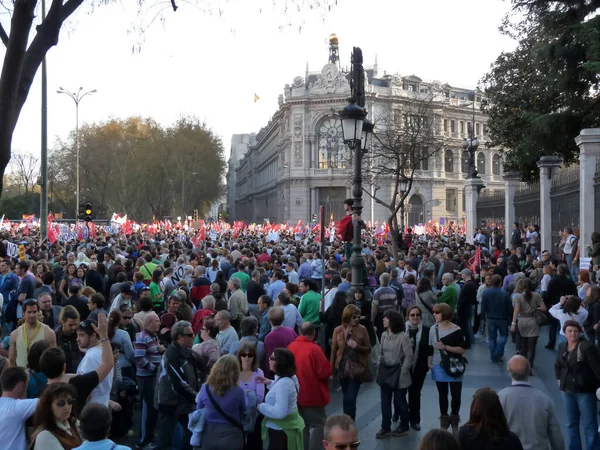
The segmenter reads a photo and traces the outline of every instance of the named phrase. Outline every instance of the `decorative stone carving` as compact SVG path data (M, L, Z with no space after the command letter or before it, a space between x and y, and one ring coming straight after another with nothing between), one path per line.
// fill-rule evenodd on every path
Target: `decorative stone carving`
M303 114L295 114L293 120L294 124L293 135L293 152L294 166L299 168L303 167Z
M284 100L283 94L279 94L278 99L278 104L281 108L282 104L283 106Z
M295 88L304 86L304 81L303 77L299 76L296 76L293 80L293 86L291 86Z
M312 83L309 87L309 93L312 95L318 95L327 94L348 92L350 88L348 81L342 72L339 71L338 67L334 64L328 63L323 68L320 75L318 77L316 82Z

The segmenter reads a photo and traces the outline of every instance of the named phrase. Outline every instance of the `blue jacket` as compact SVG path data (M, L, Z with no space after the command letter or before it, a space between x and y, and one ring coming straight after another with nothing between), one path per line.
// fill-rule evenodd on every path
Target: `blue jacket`
M499 288L492 287L485 290L482 297L481 312L488 319L512 320L513 309L510 295L505 291Z
M4 275L0 276L0 293L3 297L4 305L8 304L9 298L9 293L12 291L17 289L19 285L19 278L15 273L11 271L8 275Z

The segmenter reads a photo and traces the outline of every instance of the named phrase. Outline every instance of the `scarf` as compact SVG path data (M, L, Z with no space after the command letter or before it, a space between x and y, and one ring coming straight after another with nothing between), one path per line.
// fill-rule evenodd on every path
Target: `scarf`
M407 334L411 330L418 329L417 333L415 337L415 347L413 353L413 361L411 370L415 369L418 358L419 352L419 343L421 339L422 335L422 330L423 326L421 322L416 326L411 324L410 321L406 321L405 326Z
M71 420L69 423L71 434L68 433L58 426L54 431L51 432L59 441L65 450L71 450L78 447L82 444L82 440L79 434L77 427ZM32 435L31 440L30 449L33 449L35 445L35 440L41 431L45 431L43 427L38 427Z

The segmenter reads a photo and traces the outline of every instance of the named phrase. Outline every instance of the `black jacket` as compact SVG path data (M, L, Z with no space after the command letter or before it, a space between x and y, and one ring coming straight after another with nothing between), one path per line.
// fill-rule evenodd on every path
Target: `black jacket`
M56 338L56 345L64 351L66 359L66 373L76 373L78 365L84 357L84 353L80 351L77 342L77 333L75 332L69 336L63 335L62 330L62 325L60 325L55 332Z
M432 356L432 347L429 347L429 340L430 328L426 326L423 326L419 342L414 342L413 355L417 355L416 360L413 360L413 366L412 373L425 373L429 370L428 365L428 356ZM407 328L407 332L411 339L412 344L414 340L413 335L413 330Z
M258 298L261 296L267 294L262 286L251 279L248 283L246 293L247 300L248 304L257 304Z
M469 307L477 304L477 299L478 283L473 280L469 280L462 286L459 294L457 306L457 313L459 317L463 316L467 312Z
M520 229L516 229L512 231L511 240L511 245L516 247L522 245L522 238Z
M100 273L95 270L87 270L85 278L86 286L91 287L97 292L100 293L105 294L105 282L104 278Z
M165 406L177 415L188 414L196 409L196 397L208 372L208 368L206 362L201 356L190 349L182 348L177 342L173 342L166 350L161 365L156 392L159 409L165 411Z
M558 352L555 364L555 374L560 383L560 390L573 393L595 393L600 385L600 351L597 347L585 340L581 340L573 351L567 354L567 342L561 343L558 348Z
M548 284L545 300L546 306L552 306L559 303L561 296L572 295L577 296L577 288L575 282L565 275L558 274L552 278Z
M585 331L590 339L595 336L595 339L599 339L597 338L600 337L600 327L598 330L594 330L593 326L600 322L600 301L596 301L588 306L588 316L585 321L584 324Z

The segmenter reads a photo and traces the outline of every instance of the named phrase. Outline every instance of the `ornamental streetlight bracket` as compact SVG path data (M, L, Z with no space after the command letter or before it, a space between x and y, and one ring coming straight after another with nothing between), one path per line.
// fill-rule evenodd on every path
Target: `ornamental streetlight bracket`
M357 105L354 97L350 97L348 105L344 109L339 112L339 116L342 123L342 132L344 141L350 148L354 150L362 139L363 133L363 124L367 113L363 108Z

